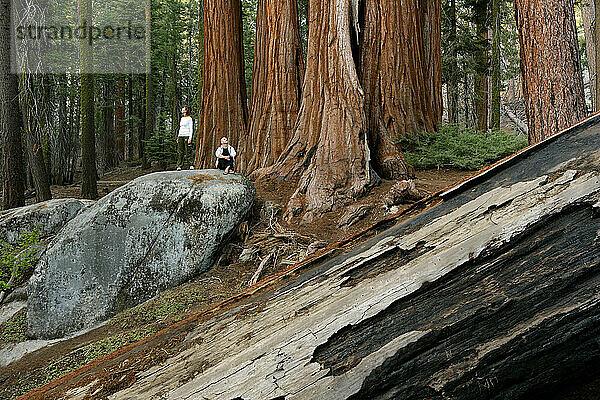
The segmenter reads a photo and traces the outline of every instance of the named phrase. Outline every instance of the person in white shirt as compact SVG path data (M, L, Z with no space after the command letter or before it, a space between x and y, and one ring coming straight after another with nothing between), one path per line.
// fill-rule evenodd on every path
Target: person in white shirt
M193 120L190 114L188 106L184 106L181 111L183 115L180 121L180 127L178 137L178 153L177 170L181 170L184 165L189 165L189 159L191 151L191 147L193 132ZM190 165L189 169L193 169L194 167Z
M230 146L227 138L223 137L221 140L221 146L217 149L215 154L217 158L216 167L219 169L224 171L224 174L228 174L230 172L234 172L236 152L234 148Z

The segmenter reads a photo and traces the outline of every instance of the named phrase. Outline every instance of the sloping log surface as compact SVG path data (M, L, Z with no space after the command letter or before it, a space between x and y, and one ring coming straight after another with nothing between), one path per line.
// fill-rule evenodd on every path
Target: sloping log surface
M113 355L26 396L32 398L190 399L511 399L556 398L563 387L598 375L600 358L600 130L597 116L511 159L452 190L428 200L427 204L440 203L343 253L278 278L219 309L194 317L149 340ZM150 354L161 345L167 355L148 368L133 368L141 354ZM178 352L165 345L179 342Z

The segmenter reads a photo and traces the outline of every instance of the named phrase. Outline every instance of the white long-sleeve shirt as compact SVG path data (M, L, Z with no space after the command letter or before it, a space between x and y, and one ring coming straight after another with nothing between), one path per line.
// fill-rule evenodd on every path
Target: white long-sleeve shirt
M219 156L223 155L223 147L221 146L220 145L217 149L215 154L217 158L216 163L215 165L218 166L218 164ZM230 145L228 145L228 147L229 155L235 159L236 155L237 155L235 149Z
M185 116L181 118L180 123L180 127L178 136L181 137L187 137L191 139L193 135L193 119L189 116Z

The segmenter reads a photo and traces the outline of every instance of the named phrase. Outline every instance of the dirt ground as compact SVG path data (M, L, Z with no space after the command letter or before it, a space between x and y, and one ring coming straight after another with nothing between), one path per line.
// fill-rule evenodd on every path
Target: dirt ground
M215 305L247 288L261 261L272 255L275 262L267 263L257 278L264 279L305 258L309 243L320 241L330 244L337 242L378 222L391 214L384 206L383 199L395 182L386 180L371 190L369 195L359 200L358 205L369 204L374 206L371 212L363 219L346 229L339 229L338 221L345 209L335 210L308 224L286 223L277 217L265 219L259 212L265 202L275 203L283 208L295 189L292 183L268 181L257 183L257 199L252 218L245 227L230 237L214 267L191 281L179 287L165 292L152 300L119 314L102 326L78 337L45 347L24 357L7 368L0 368L0 398L5 399L13 398L60 377L70 371L105 355L151 335L179 321ZM424 192L434 193L473 175L472 171L442 169L417 172L416 187ZM101 178L98 184L100 195L104 195L135 178L149 172L138 167L114 172ZM17 331L16 335L7 335L7 325L0 325L0 346L8 342L23 340L24 316L22 312L13 318L11 329ZM70 197L79 197L79 185L65 187L52 186L52 193L55 198ZM259 251L252 259L242 262L239 257L243 249L255 248Z

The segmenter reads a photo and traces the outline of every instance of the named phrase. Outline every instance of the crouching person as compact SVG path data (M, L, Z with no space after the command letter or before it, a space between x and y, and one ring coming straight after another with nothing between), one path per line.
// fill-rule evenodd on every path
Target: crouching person
M230 146L227 138L223 137L221 140L221 145L216 151L217 162L216 164L217 168L224 171L224 174L233 173L235 168L235 162L236 152L234 148Z

